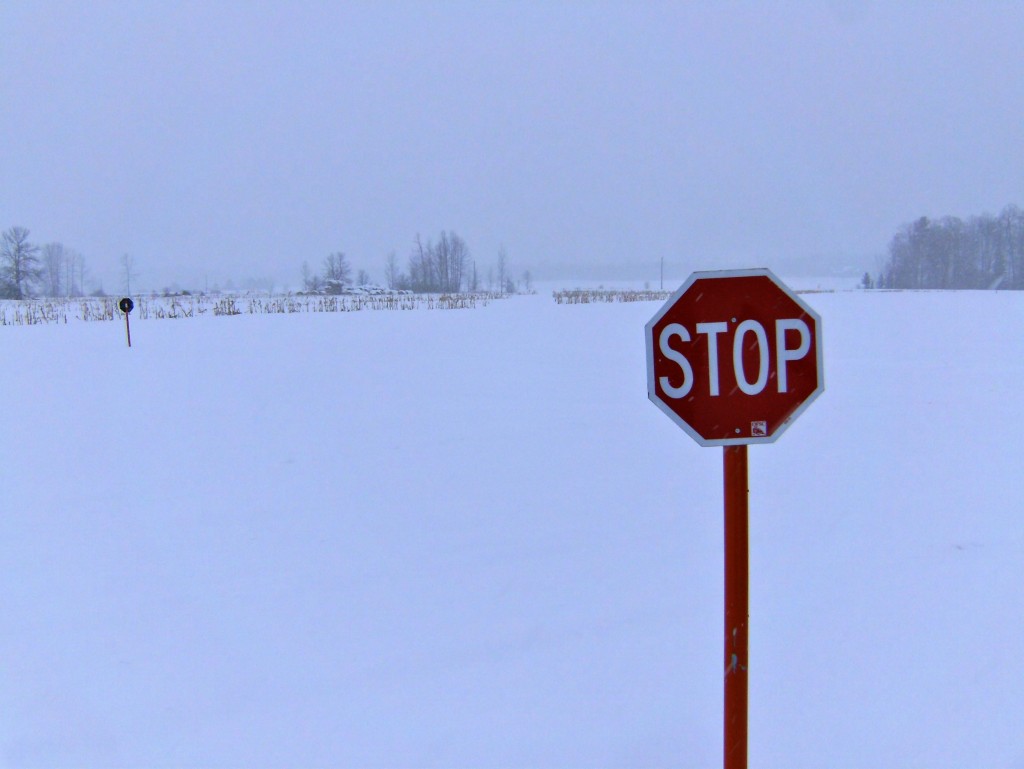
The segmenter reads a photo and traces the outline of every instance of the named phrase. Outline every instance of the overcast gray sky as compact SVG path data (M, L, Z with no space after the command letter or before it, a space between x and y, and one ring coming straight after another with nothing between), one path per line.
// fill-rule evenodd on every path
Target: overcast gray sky
M4 0L0 5L0 227L27 226L36 242L60 241L80 251L108 290L117 290L119 255L133 255L147 287L265 276L297 284L301 265L340 249L379 280L387 253L395 250L404 265L414 237L452 228L464 237L482 272L504 243L514 266L547 278L569 265L633 265L645 271L662 257L683 271L730 266L771 266L815 258L871 267L898 226L920 215L996 213L1008 203L1024 204L1024 3L964 2L655 3L559 2L55 2Z

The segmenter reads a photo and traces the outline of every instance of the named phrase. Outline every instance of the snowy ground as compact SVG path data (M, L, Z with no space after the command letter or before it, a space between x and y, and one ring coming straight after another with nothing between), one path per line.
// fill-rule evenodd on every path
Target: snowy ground
M0 328L2 423L0 442L0 671L0 765L65 767L715 767L721 763L722 603L721 451L699 447L646 400L643 328L656 303L557 306L546 293L469 310L214 317L134 322L130 351L117 322ZM1020 469L1024 414L1024 295L1008 293L846 293L805 295L823 317L827 390L776 444L751 448L751 767L1024 768L1024 483Z

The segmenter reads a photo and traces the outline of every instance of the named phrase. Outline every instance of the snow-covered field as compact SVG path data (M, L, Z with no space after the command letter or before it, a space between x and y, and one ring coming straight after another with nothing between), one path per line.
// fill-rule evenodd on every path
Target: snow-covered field
M117 322L0 328L0 618L0 765L57 767L712 767L721 765L722 597L721 450L700 448L647 400L643 330L655 303L557 306L547 293L498 301L474 310L252 315L133 322L131 350ZM783 768L1024 768L1024 483L1021 466L1024 425L1024 293L843 293L804 296L823 317L827 390L774 445L751 448L750 766Z

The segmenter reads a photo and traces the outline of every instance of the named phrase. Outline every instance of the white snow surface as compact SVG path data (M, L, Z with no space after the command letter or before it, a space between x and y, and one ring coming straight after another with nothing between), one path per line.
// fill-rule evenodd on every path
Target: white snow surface
M0 766L20 767L713 767L721 765L723 547L721 449L700 448L647 400L643 329L658 303L562 305L542 295L511 298L474 310L219 317L133 322L131 350L117 322L0 328L2 419L0 434ZM1024 768L1024 482L1021 467L1024 426L1024 293L844 293L805 295L823 319L826 391L775 444L750 448L751 567L750 766L783 768Z

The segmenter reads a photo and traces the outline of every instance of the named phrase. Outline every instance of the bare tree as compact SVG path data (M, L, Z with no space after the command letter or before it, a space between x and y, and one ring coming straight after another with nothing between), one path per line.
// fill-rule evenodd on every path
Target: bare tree
M335 252L326 257L324 263L324 273L323 277L325 282L333 282L341 286L348 286L351 282L351 269L346 256L343 252Z
M28 241L29 230L23 227L15 226L4 232L0 238L0 292L12 299L21 299L30 296L32 286L42 280L42 269L39 264L39 248Z
M64 287L65 295L69 297L82 296L84 293L84 284L85 274L84 257L76 251L67 248L64 253L64 270L65 274Z
M468 247L465 241L453 231L449 231L447 238L449 246L449 269L450 281L446 290L452 292L460 292L463 286L466 267L470 257Z
M426 292L459 293L462 289L467 265L469 261L469 250L464 240L453 231L442 231L436 244L429 241L425 244L417 233L414 243L414 248L409 260L409 282L413 292Z
M385 267L385 281L389 289L395 290L401 288L401 275L398 266L396 253L392 250L388 255Z
M43 294L52 297L60 297L64 293L66 261L66 250L60 242L44 244L41 248L41 256L43 275Z
M324 283L321 276L313 272L308 262L304 260L301 270L303 291L318 293L323 287Z
M122 284L126 295L131 295L131 284L133 279L137 279L138 274L135 268L135 259L126 253L121 257L121 264Z
M522 275L523 290L528 293L532 290L532 275L530 270L525 270Z
M435 261L437 265L438 281L437 289L445 293L453 293L458 291L457 276L457 269L455 265L455 257L453 245L447 233L442 231L438 242L434 249Z
M365 269L359 269L357 273L357 285L362 286L366 286L371 282L369 274Z
M468 259L468 249L464 240L454 232L441 231L437 245L433 248L434 262L437 267L437 290L446 293L457 293L461 290L466 263Z
M325 292L332 294L343 294L351 284L351 268L345 254L339 251L328 255L324 260L322 285Z
M499 288L499 292L504 293L506 289L508 265L508 259L507 252L503 244L499 247L497 259L497 283Z
M429 242L425 247L420 237L417 233L414 243L414 249L409 261L409 277L412 290L419 293L437 291L437 270L433 247Z

